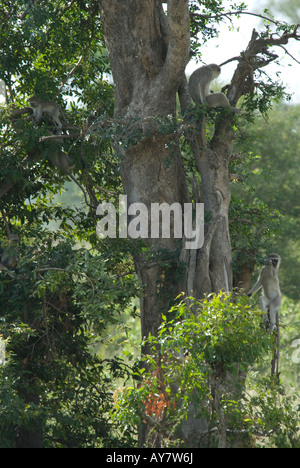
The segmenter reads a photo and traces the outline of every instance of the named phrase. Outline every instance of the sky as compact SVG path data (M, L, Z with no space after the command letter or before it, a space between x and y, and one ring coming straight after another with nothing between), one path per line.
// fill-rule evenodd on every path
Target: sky
M219 38L213 39L201 48L203 63L206 64L214 63L221 64L232 57L237 56L247 48L254 27L257 31L264 30L264 26L261 19L252 16L242 15L240 19L233 19L234 24L240 31L228 31L229 22L224 23L220 30L220 34ZM300 65L286 55L283 49L277 47L273 49L278 55L283 66L279 69L281 73L280 77L288 93L292 94L292 104L300 103L300 87L299 83ZM233 62L222 67L222 71L219 80L220 85L224 85L230 83L232 76L238 62ZM248 4L248 11L263 14L264 7L261 0L246 0L245 3ZM292 39L286 47L291 54L300 62L300 43ZM188 65L186 69L186 74L189 75L197 68L204 64L196 63L193 59ZM277 64L271 64L265 69L273 78L279 70ZM282 19L277 16L276 19Z

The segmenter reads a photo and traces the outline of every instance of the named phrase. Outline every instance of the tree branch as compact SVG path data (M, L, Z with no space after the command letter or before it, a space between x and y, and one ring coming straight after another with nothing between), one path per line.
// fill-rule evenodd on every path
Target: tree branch
M67 75L62 84L60 88L56 94L55 97L60 95L61 92L66 83L72 74L73 74L80 64L83 58L83 55L81 55L79 59L73 68Z
M280 47L284 50L286 54L290 56L296 63L300 64L300 61L296 59L293 55L288 52L288 51L284 46L280 45Z
M227 96L232 105L235 105L241 96L248 93L254 89L254 74L255 70L266 66L270 63L278 58L278 55L271 52L271 47L280 47L287 44L291 38L300 41L300 35L298 31L300 27L298 23L291 32L286 32L276 38L274 33L267 36L261 35L254 29L253 30L251 38L246 49L239 58L235 57L239 62L228 90Z
M232 16L247 15L257 17L265 20L276 25L277 26L281 24L281 22L279 21L274 20L266 16L259 14L247 11L241 10L238 11L221 13L216 15L207 15L206 18L209 19L216 19L224 17L228 18L228 17Z

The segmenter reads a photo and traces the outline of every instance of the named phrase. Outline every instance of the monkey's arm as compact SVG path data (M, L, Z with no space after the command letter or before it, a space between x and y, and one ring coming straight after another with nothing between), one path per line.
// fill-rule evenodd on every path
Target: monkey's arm
M248 293L248 297L250 297L258 291L262 286L261 275L260 275L256 283L253 287Z
M39 122L42 116L42 112L41 109L37 108L36 107L33 111L33 117L37 123L38 122Z

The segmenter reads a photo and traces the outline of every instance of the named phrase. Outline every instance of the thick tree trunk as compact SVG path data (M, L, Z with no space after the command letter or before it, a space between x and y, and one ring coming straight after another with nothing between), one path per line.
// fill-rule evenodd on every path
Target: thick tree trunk
M188 194L185 182L185 176L177 144L171 151L168 147L169 137L159 135L151 138L147 138L141 143L129 149L124 156L121 169L124 190L128 197L128 205L138 201L146 205L150 214L150 203L166 203L171 204L178 201L181 205L188 201ZM137 255L135 259L136 268L144 287L144 292L141 302L142 335L147 337L149 333L156 336L161 320L161 314L166 312L169 308L173 299L184 289L185 267L180 267L181 239L150 239L151 249L147 255Z
M168 13L164 15L160 0L129 0L101 0L100 4L106 42L110 59L115 86L115 118L138 119L145 137L140 141L123 152L121 174L125 193L128 197L128 205L137 202L143 203L149 208L151 203L183 204L190 201L179 145L179 138L174 134L161 134L154 119L158 116L165 119L176 114L176 94L179 89L181 102L187 104L189 100L186 91L184 70L189 57L189 25L188 2L184 0L172 0L168 2ZM156 334L161 321L161 313L166 313L177 294L183 291L198 298L213 291L230 290L232 286L231 259L231 250L228 225L228 209L230 201L228 170L230 148L223 143L224 123L221 119L219 126L220 139L210 148L202 144L201 137L194 137L193 145L198 169L201 175L201 199L209 219L206 224L204 246L198 250L185 250L182 241L177 239L151 239L149 243L151 250L149 255L138 255L135 259L136 269L144 287L144 293L141 301L142 335ZM191 408L191 420L183 429L182 437L186 438L186 446L196 446L197 433L207 429L205 421L195 421ZM141 444L146 436L141 429Z
M150 203L179 203L183 206L189 198L178 138L175 134L163 134L159 132L155 117L167 118L176 114L176 94L182 79L189 56L189 23L188 2L184 0L176 0L169 2L167 19L158 0L132 0L124 2L123 0L105 0L100 1L105 37L110 59L115 87L115 117L125 119L139 119L143 135L141 141L124 151L121 169L121 174L125 193L128 197L128 205L139 202L145 204L150 211ZM149 239L151 250L148 256L138 255L135 260L137 271L144 287L144 293L141 301L142 335L156 334L161 321L161 314L166 312L175 296L184 289L185 270L179 267L182 253L182 246L179 239L159 239Z

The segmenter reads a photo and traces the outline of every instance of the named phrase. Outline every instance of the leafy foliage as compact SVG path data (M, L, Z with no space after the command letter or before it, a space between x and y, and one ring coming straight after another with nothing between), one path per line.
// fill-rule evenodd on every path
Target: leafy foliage
M222 415L225 415L227 432L233 434L236 430L247 435L251 435L249 445L256 437L259 444L273 444L279 447L294 445L297 439L297 415L294 411L293 400L285 395L283 388L268 378L261 380L256 378L245 387L243 380L243 372L252 368L273 348L272 339L261 326L261 311L255 310L249 305L246 298L231 298L230 295L222 294L205 299L201 302L196 302L191 298L184 299L170 311L169 316L164 318L158 337L149 336L148 341L152 348L153 354L146 356L140 364L139 377L140 381L137 387L129 387L118 392L114 417L127 430L144 421L148 422L159 435L161 446L178 446L179 424L187 417L192 402L195 407L195 412L198 419L203 415L210 418L209 427L213 428L200 436L199 445L215 445L221 423L216 398L217 391L221 404ZM229 377L232 381L231 388L224 384ZM150 430L149 443L154 443L153 434ZM283 396L279 402L277 391ZM278 430L280 424L280 436Z
M48 158L56 150L69 154L74 165L73 173L94 197L96 185L99 200L108 196L112 202L120 191L119 160L111 149L109 139L92 132L84 135L84 128L105 115L111 116L113 111L112 86L102 78L109 69L108 57L103 44L98 1L60 3L56 0L52 2L1 2L1 42L0 77L6 87L5 102L1 107L0 140L0 192L0 253L6 247L9 232L18 233L21 240L15 265L8 270L1 270L0 294L1 302L0 335L6 341L7 361L5 366L0 366L1 380L0 387L1 447L30 446L61 447L116 447L128 442L109 421L114 381L128 377L129 369L116 356L101 359L94 354L95 338L105 335L109 326L119 327L120 314L136 312L131 299L138 294L138 286L134 275L130 247L126 242L99 240L96 235L96 219L84 206L74 205L71 198L67 204L62 204L57 196L65 187L67 176L52 165ZM27 100L33 93L44 99L54 100L60 104L71 127L59 142L42 140L54 134L53 122L45 115L38 126L31 120Z
M22 256L15 269L8 274L2 273L0 297L2 305L1 313L0 332L6 343L8 358L6 365L0 367L1 375L0 391L1 395L1 428L0 445L5 448L20 443L27 428L35 428L43 437L44 446L55 447L96 447L122 444L122 438L115 440L107 415L112 403L112 382L117 378L128 376L128 372L124 363L116 358L101 360L90 351L94 333L101 335L109 323L118 324L119 312L129 305L137 286L127 278L107 273L104 257L86 256L84 250L74 250L70 240L62 241L54 247L51 234L45 235L40 232L40 245L31 247L21 246Z

